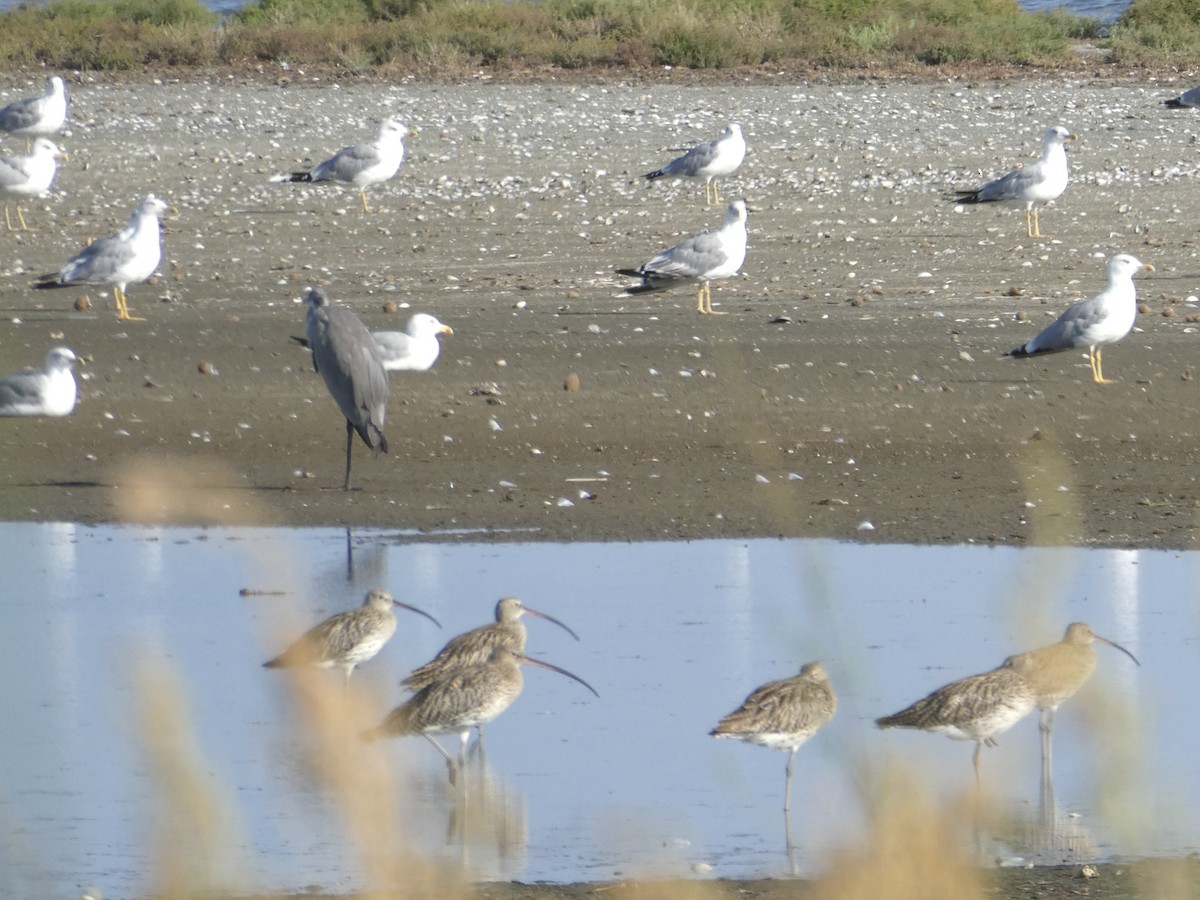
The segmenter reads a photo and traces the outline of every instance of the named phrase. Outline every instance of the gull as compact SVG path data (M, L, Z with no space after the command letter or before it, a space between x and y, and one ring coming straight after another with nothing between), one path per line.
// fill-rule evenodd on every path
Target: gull
M392 607L400 607L424 616L440 628L440 622L425 611L395 599L386 590L376 589L367 593L363 603L357 608L335 614L309 629L280 654L262 665L268 668L307 666L323 668L337 667L342 669L347 683L356 666L373 658L394 634L397 628L397 621Z
M1002 177L987 183L975 190L959 191L949 199L957 203L975 203L1000 202L1010 205L1025 205L1028 237L1042 237L1038 220L1038 207L1061 196L1069 182L1069 172L1064 144L1078 139L1063 126L1054 126L1045 131L1041 156L1032 164L1016 168Z
M331 181L349 185L359 189L364 214L371 212L366 200L365 189L388 180L396 174L405 156L404 137L412 134L397 116L384 120L374 141L345 147L333 156L307 171L275 176L271 180L277 182L320 182Z
M72 367L78 357L67 347L56 347L49 351L46 357L43 371L29 370L0 379L0 416L32 416L61 417L69 415L74 409L77 393Z
M155 271L161 259L161 239L160 218L168 208L166 203L150 194L139 203L122 231L102 238L88 245L72 258L57 272L44 275L32 283L35 288L54 288L85 284L112 285L118 318L123 321L142 321L130 315L126 301L126 285L147 280Z
M47 92L39 97L22 99L0 109L0 130L11 133L33 136L43 136L53 134L61 130L64 126L67 112L67 101L63 80L56 75L47 79Z
M746 150L746 145L739 124L729 124L718 138L698 145L659 169L644 175L649 181L664 176L674 175L706 178L706 204L713 205L720 203L716 177L732 174L742 163Z
M818 660L804 664L797 676L766 683L753 691L736 710L725 716L709 734L715 737L735 739L773 749L790 751L786 771L784 812L789 813L794 759L798 748L814 735L816 731L833 717L837 707L837 699L830 685L827 672Z
M1183 92L1176 97L1162 101L1164 105L1169 108L1200 108L1200 85Z
M747 207L744 200L738 199L729 204L723 226L715 232L704 232L689 238L662 252L636 270L628 269L617 269L617 274L642 278L642 284L625 289L626 295L665 290L680 283L699 282L697 311L702 314L718 314L712 309L710 281L728 279L737 273L745 259L747 240Z
M389 371L429 371L440 354L439 334L453 335L453 329L442 323L435 317L426 313L415 313L408 321L403 331L372 331L372 336L379 349L385 369Z
M1132 278L1139 269L1155 270L1151 264L1141 262L1130 254L1118 254L1110 259L1107 265L1108 285L1098 295L1076 303L1067 308L1058 319L1022 345L1004 354L1008 357L1025 357L1087 347L1094 382L1098 384L1113 383L1103 377L1101 354L1103 346L1120 341L1131 331L1137 314L1136 290Z
M13 231L7 201L9 197L16 199L16 210L21 230L29 231L20 208L20 197L39 197L48 191L56 175L58 162L64 157L59 148L49 138L39 137L34 140L30 156L0 156L0 191L6 198L5 215L8 231Z
M346 420L346 464L343 490L349 490L353 439L356 431L367 446L377 453L388 453L387 441L383 432L388 396L387 375L377 345L359 318L351 310L331 306L327 294L319 288L310 288L304 301L309 307L306 323L306 335L314 366Z

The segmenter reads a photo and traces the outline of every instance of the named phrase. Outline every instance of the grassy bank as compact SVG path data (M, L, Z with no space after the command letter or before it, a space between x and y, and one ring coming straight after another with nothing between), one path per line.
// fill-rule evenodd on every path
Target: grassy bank
M284 63L332 68L352 73L452 75L484 67L503 72L545 68L647 70L666 66L713 71L740 67L857 69L983 64L1058 68L1084 64L1076 49L1081 42L1099 46L1115 64L1191 67L1200 64L1200 0L1137 0L1119 22L1107 28L1097 20L1056 13L1021 12L1015 0L647 0L260 0L232 17L215 16L195 0L54 0L44 5L27 5L1 15L0 60L9 69L44 65L50 68L117 71L154 67L196 68Z

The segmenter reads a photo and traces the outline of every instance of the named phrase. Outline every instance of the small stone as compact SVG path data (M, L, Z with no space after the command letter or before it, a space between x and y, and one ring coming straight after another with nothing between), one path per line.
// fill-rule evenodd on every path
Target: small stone
M203 375L217 375L218 373L216 367L211 362L205 361L201 361L198 365L198 372Z
M575 373L570 373L566 378L563 387L568 392L575 393L579 391L580 387L580 381L579 376Z
M92 304L88 295L84 294L76 298L74 302L74 309L78 312L83 312L91 309Z
M399 308L397 303L393 300L389 299L382 304L382 312L389 314L395 314Z

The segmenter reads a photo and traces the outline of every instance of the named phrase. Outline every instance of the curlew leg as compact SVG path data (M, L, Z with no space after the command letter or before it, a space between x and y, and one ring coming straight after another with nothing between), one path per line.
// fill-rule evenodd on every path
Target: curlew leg
M1039 729L1041 736L1041 742L1043 777L1052 772L1052 733L1054 717L1054 710L1050 708L1042 708L1039 720Z
M792 748L786 766L785 796L784 811L786 815L790 813L790 805L792 784L793 768L795 756L798 746Z
M433 745L446 761L448 768L448 776L451 784L455 784L457 772L455 759L445 749L432 735L426 733L422 735Z
M346 446L346 457L345 476L343 490L347 491L350 490L350 485L351 465L354 427L348 418L346 421L346 433L347 437Z
M980 761L981 752L983 748L983 741L977 741L975 750L973 756L973 761L976 783L977 790L981 788Z

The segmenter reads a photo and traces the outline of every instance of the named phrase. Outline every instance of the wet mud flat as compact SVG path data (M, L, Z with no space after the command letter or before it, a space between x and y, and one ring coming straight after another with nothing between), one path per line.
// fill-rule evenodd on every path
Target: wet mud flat
M9 235L0 296L5 369L39 364L48 347L65 343L85 358L80 404L71 419L5 421L0 506L5 519L380 525L498 539L662 539L783 534L871 540L1191 546L1200 494L1194 476L1197 304L1195 115L1160 107L1180 85L1102 79L751 85L342 85L297 77L285 85L218 76L204 82L72 83L72 126L61 142L71 155L50 199L26 207L32 232ZM432 373L392 375L388 428L392 454L373 460L356 445L355 492L340 491L344 424L303 350L289 340L303 331L302 290L319 283L376 329L398 329L411 311L429 310L454 328ZM741 122L750 147L746 163L720 190L750 201L750 247L742 276L713 290L720 316L699 317L691 289L626 298L614 267L636 265L687 235L720 224L722 209L704 207L702 182L638 178L730 121ZM128 290L140 322L118 323L102 290L91 291L91 310L73 310L79 291L33 292L27 285L91 237L114 231L146 191L169 199L160 279ZM1022 361L1001 358L1067 305L1103 287L1105 257L1129 251L1157 268L1138 279L1143 310L1131 336L1104 354L1111 385L1093 385L1082 351ZM955 206L943 197L1033 158L1045 126L1059 121L1081 137L1070 149L1073 184L1040 218L1045 239L1027 239L1021 210ZM268 182L271 175L313 164L348 142L370 136L388 113L419 129L398 178L370 195L374 213L363 215L351 190Z

